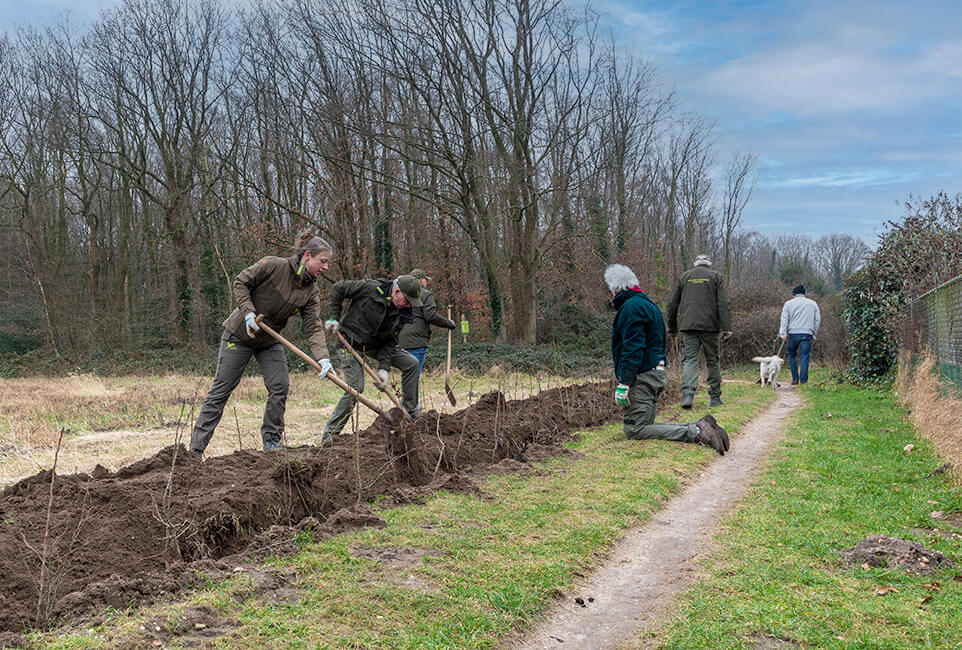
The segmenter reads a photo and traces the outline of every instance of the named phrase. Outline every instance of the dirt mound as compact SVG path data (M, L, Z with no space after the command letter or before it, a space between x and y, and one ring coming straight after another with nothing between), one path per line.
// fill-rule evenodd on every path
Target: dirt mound
M855 546L842 550L842 557L847 563L860 565L865 564L874 567L900 568L908 572L922 574L930 574L945 566L953 566L952 561L941 553L912 541L899 538L892 538L882 535L875 535L862 540Z
M425 413L413 423L392 431L381 419L355 436L345 436L324 447L303 446L274 453L242 451L201 461L175 445L112 473L99 466L92 474L57 475L51 488L51 471L43 471L3 490L0 501L0 638L8 639L26 627L57 620L79 620L107 606L121 608L188 586L197 572L210 570L211 563L238 553L255 557L297 550L291 539L300 531L308 529L317 537L364 525L384 525L364 504L383 494L391 504L417 501L435 489L477 492L476 479L507 458L523 463L566 451L561 445L577 430L616 418L611 384L592 384L548 390L526 400L507 401L499 391L487 394L472 406L454 414ZM41 558L47 556L46 569L41 573Z

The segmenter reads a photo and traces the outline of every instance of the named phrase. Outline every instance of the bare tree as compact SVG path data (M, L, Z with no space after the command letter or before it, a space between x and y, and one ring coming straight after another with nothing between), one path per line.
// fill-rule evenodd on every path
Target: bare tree
M732 261L732 240L741 223L743 211L750 199L757 179L757 172L753 171L757 158L756 154L736 152L729 163L726 173L726 187L723 201L722 220L721 224L725 264L724 275L726 282L730 281L730 268Z
M95 72L100 78L97 91L111 94L100 99L117 107L116 113L100 115L103 123L116 132L143 133L150 150L118 151L120 169L131 175L140 195L161 211L164 241L169 245L170 256L167 261L172 277L168 285L167 324L173 344L181 346L198 339L200 315L193 311L197 282L197 265L192 255L196 239L193 202L201 181L201 171L207 161L222 88L218 84L221 40L228 31L223 11L213 0L126 0L120 7L105 12L100 22L94 26L90 41Z
M818 239L813 248L814 259L818 269L825 277L836 291L842 288L844 280L858 269L871 252L868 246L861 240L844 233L831 233Z

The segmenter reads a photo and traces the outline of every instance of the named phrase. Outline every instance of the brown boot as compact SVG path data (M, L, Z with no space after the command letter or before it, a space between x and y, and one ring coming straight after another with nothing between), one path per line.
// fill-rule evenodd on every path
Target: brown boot
M724 445L720 437L717 433L714 426L704 417L696 422L696 426L698 430L698 434L695 441L698 444L712 447L720 455L724 456Z
M719 425L714 417L710 414L704 416L712 425L723 443L724 449L727 452L730 448L730 442L729 437L725 429Z

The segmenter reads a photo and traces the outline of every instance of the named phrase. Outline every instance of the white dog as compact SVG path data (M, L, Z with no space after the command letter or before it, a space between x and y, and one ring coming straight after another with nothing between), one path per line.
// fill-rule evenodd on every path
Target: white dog
M767 383L774 388L778 387L777 378L781 368L783 361L779 355L772 355L774 356L755 357L751 360L760 364L760 375L762 387Z

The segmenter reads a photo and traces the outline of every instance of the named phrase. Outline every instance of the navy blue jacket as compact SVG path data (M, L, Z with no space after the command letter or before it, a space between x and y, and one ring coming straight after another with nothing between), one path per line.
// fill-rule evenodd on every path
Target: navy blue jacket
M637 375L653 368L665 359L665 325L661 311L650 298L638 290L626 289L617 294L612 302L616 310L612 328L612 356L616 378L621 384L632 385Z

